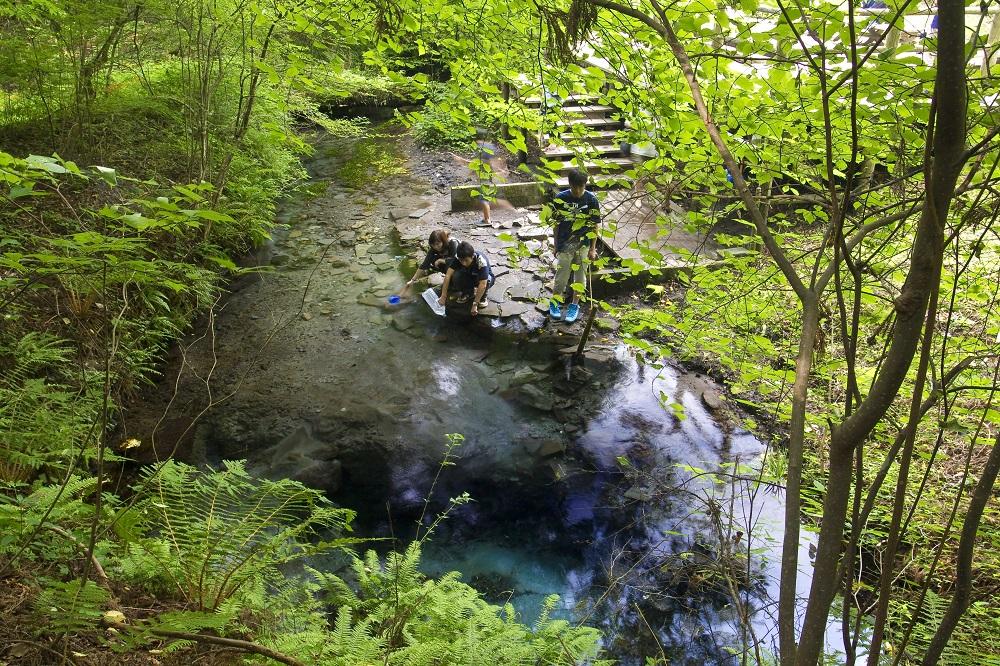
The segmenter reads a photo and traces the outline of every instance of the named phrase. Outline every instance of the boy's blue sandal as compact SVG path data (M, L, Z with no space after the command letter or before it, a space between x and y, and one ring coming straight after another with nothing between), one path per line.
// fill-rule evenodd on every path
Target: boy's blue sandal
M549 307L549 314L552 319L557 320L561 318L561 310L558 304L554 301L551 301Z
M571 323L575 322L578 317L579 313L579 305L575 303L571 303L568 307L566 315L564 321L567 323Z

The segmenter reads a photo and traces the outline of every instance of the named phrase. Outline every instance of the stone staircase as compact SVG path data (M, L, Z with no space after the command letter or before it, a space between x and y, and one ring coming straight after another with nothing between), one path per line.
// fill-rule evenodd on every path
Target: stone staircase
M591 177L592 185L600 189L609 189L627 184L627 180L614 176L635 166L635 161L623 153L617 135L624 127L624 122L615 116L617 110L610 106L598 104L595 96L573 95L563 101L555 100L561 111L561 119L553 131L542 137L543 145L541 159L543 164L559 175L554 185L561 189L568 187L567 175L572 169L583 168ZM525 104L537 108L542 108L542 100L538 98L527 98ZM548 108L552 108L553 102L550 98Z
M568 188L568 172L581 166L590 176L590 189L604 190L629 189L633 184L632 179L622 174L642 161L623 153L619 135L625 124L614 107L600 104L597 95L574 94L563 100L549 99L544 102L540 97L523 97L522 102L527 106L542 110L558 105L562 112L555 127L540 138L542 146L540 161L556 175L555 180L533 180L526 182L506 182L497 184L497 196L517 207L541 204L545 199L545 190ZM476 186L465 185L451 187L451 211L475 210L478 205L471 194Z

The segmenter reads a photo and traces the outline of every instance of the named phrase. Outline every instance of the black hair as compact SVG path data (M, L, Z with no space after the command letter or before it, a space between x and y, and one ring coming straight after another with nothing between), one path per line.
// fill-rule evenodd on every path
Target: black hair
M472 258L475 254L475 250L471 243L466 241L462 241L458 246L456 254L457 258L461 259L466 258Z
M568 180L571 187L586 186L588 181L588 177L586 173L578 169L571 170L568 175Z

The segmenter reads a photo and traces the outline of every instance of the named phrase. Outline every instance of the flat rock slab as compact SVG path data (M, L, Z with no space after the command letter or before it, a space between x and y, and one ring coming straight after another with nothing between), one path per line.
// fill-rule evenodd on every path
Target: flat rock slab
M534 307L532 303L521 301L506 301L500 305L501 316L508 317L521 316L531 311Z
M532 278L530 281L523 280L512 286L507 291L508 297L513 300L527 301L533 304L539 299L542 294L544 286L541 281Z
M538 373L529 367L525 367L516 370L510 380L510 386L518 386L530 383L534 383L545 380L548 376Z
M516 207L496 206L491 225L481 224L476 202L468 196L476 185L452 189L452 210L442 210L440 203L414 199L389 202L391 224L404 256L402 273L386 270L385 274L408 279L426 251L428 235L437 228L450 229L454 238L467 241L489 257L497 280L489 293L489 308L479 314L502 319L500 325L514 335L538 335L542 341L552 341L558 346L568 344L581 335L587 319L586 308L574 324L550 321L547 315L549 294L552 288L555 260L551 247L552 225L541 221L540 199L519 203L516 192L525 192L533 198L542 192L535 183L498 183L499 199L505 199ZM657 215L663 211L644 200L632 203L636 193L603 191L599 193L608 224L606 230L613 249L621 249L629 235L659 249L667 239L654 229ZM664 265L652 272L647 268L608 275L619 283L609 286L599 282L595 271L594 290L598 296L616 291L641 289L646 282L672 279ZM399 265L400 257L393 257L394 264L385 263L385 249L375 246L370 255L359 252L358 262L368 257L381 271L385 265ZM619 324L602 312L594 332L597 337L616 330ZM426 284L438 289L443 279L439 274L432 274ZM365 229L358 233L357 243L366 244ZM667 216L679 219L683 211L671 211ZM469 314L455 311L456 320ZM519 254L527 247L528 257ZM498 322L483 321L496 327Z
M359 295L357 298L357 303L362 305L384 309L389 305L384 298L378 297L371 295Z
M541 240L550 238L552 231L549 227L534 226L518 229L516 233L517 238L523 241L530 240Z
M553 440L547 440L542 443L538 451L538 454L543 457L549 457L564 453L566 449L566 445L564 441L552 439Z
M407 245L420 242L425 242L429 235L429 231L424 227L420 225L415 225L409 222L398 222L394 227L402 242Z
M526 384L517 388L513 393L513 398L520 403L532 407L541 411L551 411L554 406L554 399L552 395L544 390L533 384Z

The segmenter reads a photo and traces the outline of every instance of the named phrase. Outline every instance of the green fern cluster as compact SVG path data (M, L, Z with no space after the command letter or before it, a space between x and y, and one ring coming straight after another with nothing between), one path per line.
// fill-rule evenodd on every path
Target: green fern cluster
M420 573L420 546L415 542L403 553L350 555L350 576L298 568L303 558L346 549L358 540L339 536L349 525L354 513L332 506L321 493L289 480L273 481L251 478L242 462L227 462L222 470L203 470L172 461L143 471L129 503L107 495L100 525L114 527L107 540L99 539L94 553L111 580L110 590L89 579L83 586L77 573L58 564L83 560L94 513L95 478L70 478L65 486L45 485L26 495L0 498L0 561L27 544L30 557L47 563L33 608L42 631L54 635L100 633L100 616L120 583L182 601L185 608L130 621L113 647L124 652L153 643L170 652L190 646L190 637L202 633L247 639L316 666L357 666L376 663L403 666L507 664L608 664L598 659L600 632L549 617L558 598L551 596L533 627L518 622L512 605L492 606L453 572L432 580ZM39 537L42 530L54 531L55 539Z
M355 540L343 538L325 539L326 534L347 530L354 514L350 511L333 507L321 492L287 479L276 481L255 479L247 473L243 462L226 462L223 470L207 472L170 460L159 468L148 468L135 488L142 498L118 517L117 529L126 546L118 569L127 576L147 575L147 585L153 572L168 588L199 610L217 611L226 601L261 589L269 579L280 578L278 567L314 554L346 546Z
M976 601L969 608L958 625L939 662L943 666L1000 666L1000 623L991 604ZM928 590L920 613L919 620L915 626L906 649L907 654L916 657L924 653L949 606L950 600ZM890 624L898 630L907 626L914 610L914 601L891 601Z
M17 554L26 559L57 565L61 570L68 571L66 564L81 557L81 545L89 538L89 528L94 516L95 507L91 500L96 487L96 479L70 476L63 485L47 485L39 487L29 494L0 494L0 558ZM106 497L106 506L111 505L114 498ZM106 542L97 543L98 548L105 548Z
M600 635L596 629L572 626L564 620L552 620L549 615L558 598L554 595L549 597L533 629L517 621L513 607L508 603L502 608L485 602L476 590L461 582L457 572L448 573L439 579L430 579L419 572L420 546L415 542L403 553L389 553L384 562L371 550L362 558L355 558L352 565L353 584L338 576L311 570L324 592L326 601L339 609L335 633L364 631L372 650L382 649L384 663L406 666L437 665L610 663L595 661ZM333 659L330 664L359 663Z
M81 583L80 579L72 579L67 582L44 578L37 581L41 589L33 604L34 613L41 623L52 633L78 633L90 630L97 626L109 597L108 591L92 582Z
M57 471L67 468L75 458L87 461L96 454L96 443L88 426L97 418L101 405L100 392L74 389L64 370L73 352L66 343L46 334L28 333L16 341L0 340L0 482L23 483L33 478L42 469Z

